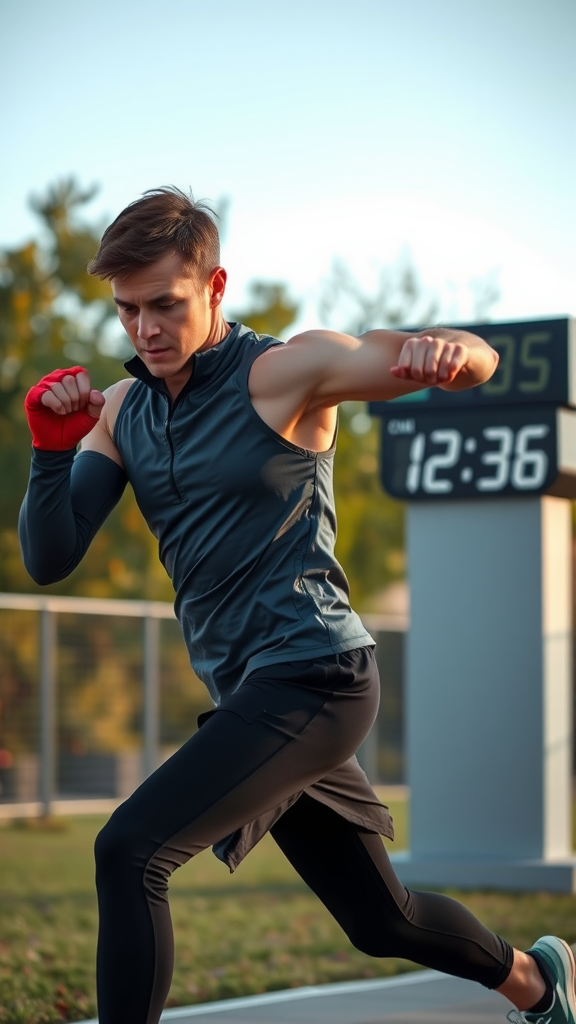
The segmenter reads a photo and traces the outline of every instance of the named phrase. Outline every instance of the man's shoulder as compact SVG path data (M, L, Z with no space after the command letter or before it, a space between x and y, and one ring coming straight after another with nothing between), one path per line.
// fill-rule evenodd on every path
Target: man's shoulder
M122 379L111 386L103 392L106 399L106 404L104 408L105 426L110 436L113 436L117 417L126 396L131 387L136 383L136 379L131 377Z
M108 400L118 393L122 394L123 397L130 386L136 383L136 378L132 377L123 378L111 385L103 392Z
M322 376L330 365L335 343L333 338L341 338L335 332L319 331L307 331L295 335L283 342L272 338L270 344L264 348L254 363L250 374L250 392L253 397L273 397L277 394L286 394L286 389L295 388L299 393L302 389L307 392L312 381Z

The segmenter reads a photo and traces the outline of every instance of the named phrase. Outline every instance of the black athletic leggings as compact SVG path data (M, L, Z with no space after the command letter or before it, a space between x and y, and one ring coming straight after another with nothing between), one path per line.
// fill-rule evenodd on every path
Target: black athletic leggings
M381 838L309 795L311 785L327 777L352 756L372 724L378 706L379 686L372 650L365 648L327 659L273 667L253 673L234 696L208 718L195 735L161 767L114 813L96 840L97 884L101 918L97 953L99 1024L157 1024L170 986L173 960L173 938L167 896L169 874L196 854L271 812L272 836L301 877L318 896L357 948L374 957L400 957L496 988L506 980L512 964L512 948L485 928L460 904L438 894L408 892L395 876ZM272 811L293 801L278 819Z

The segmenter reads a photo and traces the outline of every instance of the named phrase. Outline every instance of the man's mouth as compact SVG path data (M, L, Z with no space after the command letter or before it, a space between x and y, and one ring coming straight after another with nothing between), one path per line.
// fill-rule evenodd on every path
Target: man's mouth
M162 348L158 347L158 348L149 349L145 349L144 352L146 356L153 359L162 357L171 350L167 347Z

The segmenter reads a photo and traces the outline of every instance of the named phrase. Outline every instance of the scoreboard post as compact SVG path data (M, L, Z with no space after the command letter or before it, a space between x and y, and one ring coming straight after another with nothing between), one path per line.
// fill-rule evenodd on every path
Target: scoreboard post
M407 541L411 610L407 656L406 703L408 781L411 788L410 851L393 859L405 884L576 891L576 865L571 842L572 762L572 544L570 499L576 498L576 322L566 318L533 322L467 325L500 352L500 364L493 378L481 387L457 393L431 389L388 402L371 403L370 411L382 419L381 479L388 494L408 502Z

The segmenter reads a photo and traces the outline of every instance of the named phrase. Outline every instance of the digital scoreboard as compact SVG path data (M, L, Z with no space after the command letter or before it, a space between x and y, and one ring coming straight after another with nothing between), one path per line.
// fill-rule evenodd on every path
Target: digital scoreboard
M385 490L395 498L411 501L547 494L576 499L576 411L569 408L576 405L576 323L566 318L525 323L468 325L467 329L481 336L499 352L500 361L494 376L484 385L455 393L437 388L425 389L392 401L370 403L370 412L381 419L381 478Z
M390 495L402 500L429 500L435 498L475 498L549 493L559 496L576 498L576 411L544 405L535 409L529 406L503 407L493 410L438 410L428 414L382 416L382 446L381 469L383 486Z

